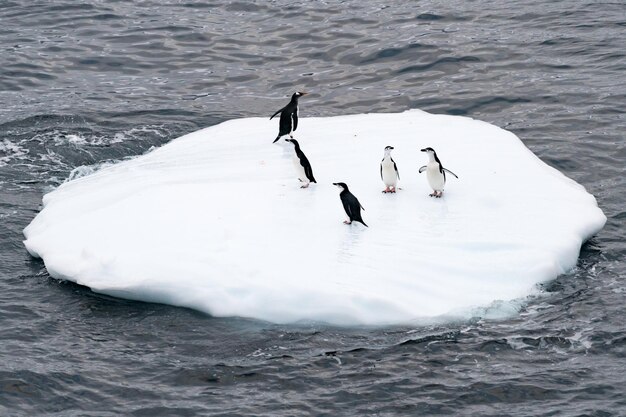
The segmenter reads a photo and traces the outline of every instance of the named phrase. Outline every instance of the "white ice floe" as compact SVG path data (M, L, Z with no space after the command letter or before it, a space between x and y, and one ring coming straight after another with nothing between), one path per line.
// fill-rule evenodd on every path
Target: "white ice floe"
M312 166L317 183L301 190L292 162L292 146L282 141L272 145L277 129L275 121L259 118L233 120L189 134L143 156L102 169L95 174L62 184L58 189L44 196L44 208L24 231L28 252L43 259L51 276L71 280L99 292L125 298L166 303L198 309L217 316L245 316L282 323L311 320L343 325L411 323L448 314L462 315L499 302L518 299L535 292L538 284L574 268L582 243L602 228L606 220L595 199L584 188L536 158L515 135L492 125L464 117L433 115L416 110L398 114L366 114L326 118L303 118L295 135ZM459 180L449 177L442 199L431 198L426 176L417 170L428 161L421 148L434 147L444 166L459 175ZM363 218L370 227L342 224L345 216L334 182L346 182L365 208ZM379 168L385 146L392 145L401 180L397 194L384 194Z

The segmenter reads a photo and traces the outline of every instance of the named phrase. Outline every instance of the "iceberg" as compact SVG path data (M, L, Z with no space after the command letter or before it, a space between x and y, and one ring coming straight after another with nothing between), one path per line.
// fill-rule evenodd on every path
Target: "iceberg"
M606 219L593 197L583 187L537 158L514 134L487 123L465 117L431 114L414 109L403 113L367 114L302 119L295 135L311 163L317 182L302 190L292 163L293 147L282 140L272 145L278 125L264 117L232 120L183 136L142 156L104 168L88 176L68 181L43 197L43 208L24 231L26 249L34 256L42 258L51 276L84 285L96 292L124 298L189 307L217 316L242 316L280 323L315 321L338 325L393 325L467 314L495 303L519 300L539 291L537 286L575 268L581 245L604 226ZM445 166L460 176L448 178L443 198L431 198L426 176L417 170L427 163L424 147L433 147ZM368 226L342 224L346 217L334 182L345 182L364 207L363 217ZM393 155L400 174L398 193L384 194L379 165L387 145L395 147Z

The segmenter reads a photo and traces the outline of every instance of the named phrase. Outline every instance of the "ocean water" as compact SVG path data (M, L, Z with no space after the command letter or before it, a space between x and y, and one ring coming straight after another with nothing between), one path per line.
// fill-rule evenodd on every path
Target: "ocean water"
M204 415L430 415L599 416L626 415L625 259L626 132L626 6L621 2L526 2L498 1L436 2L322 1L212 2L194 1L0 1L0 416ZM396 112L416 107L434 113L463 115L483 120L515 132L537 156L588 188L608 217L607 226L583 247L577 269L543 286L541 296L479 310L471 320L411 327L341 328L312 323L278 325L245 318L216 318L181 308L109 298L74 284L51 279L40 260L31 258L22 246L22 230L39 211L42 195L68 179L85 175L113 162L140 155L181 135L231 118L272 115L297 88L312 93L301 101L300 117L373 112Z

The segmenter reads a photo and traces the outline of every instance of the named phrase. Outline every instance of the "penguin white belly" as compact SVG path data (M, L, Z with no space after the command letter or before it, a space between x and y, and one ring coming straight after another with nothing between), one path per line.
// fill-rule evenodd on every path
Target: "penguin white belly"
M395 187L398 181L397 174L395 170L393 162L389 159L385 159L382 163L382 179L385 186L390 187Z
M291 124L290 135L293 134L294 130L294 118L292 115L291 120ZM299 109L297 106L295 112L295 117L298 117L299 115Z
M301 165L300 160L297 156L298 155L295 155L292 160L293 160L294 168L295 168L297 177L303 182L305 183L309 183L310 182L306 175L304 167Z
M445 183L445 179L443 175L439 170L439 164L435 163L429 163L426 170L428 183L434 191L443 191Z

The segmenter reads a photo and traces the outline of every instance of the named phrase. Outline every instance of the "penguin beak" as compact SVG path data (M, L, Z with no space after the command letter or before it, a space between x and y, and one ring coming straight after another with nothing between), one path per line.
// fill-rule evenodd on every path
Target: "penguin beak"
M421 152L427 152L427 150L425 149L421 149Z
M310 93L304 92L300 92L301 97L302 96L307 95Z

